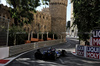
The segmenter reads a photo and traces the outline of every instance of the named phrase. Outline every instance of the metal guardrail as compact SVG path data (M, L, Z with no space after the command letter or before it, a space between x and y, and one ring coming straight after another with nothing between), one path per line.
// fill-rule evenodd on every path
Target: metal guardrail
M54 40L48 41L38 42L27 44L20 45L12 46L9 47L9 56L11 56L19 54L23 52L25 52L31 50L37 49L40 48L50 46L59 44L63 42L62 39L57 39L59 40Z

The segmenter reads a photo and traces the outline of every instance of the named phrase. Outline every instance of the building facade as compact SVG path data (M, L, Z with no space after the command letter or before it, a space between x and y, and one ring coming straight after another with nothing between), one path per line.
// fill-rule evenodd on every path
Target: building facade
M50 0L50 6L48 7L50 7L51 21L51 30L52 32L57 34L59 38L62 38L66 40L66 13L67 7L66 9L68 1L69 0Z
M50 0L50 3L49 8L43 8L43 10L39 12L37 11L36 13L32 12L30 12L34 14L33 15L34 20L30 23L32 24L24 24L23 26L23 30L27 31L28 32L38 33L41 32L51 32L57 34L58 38L62 38L66 40L66 13L67 7L66 9L68 0ZM11 20L10 25L14 24L14 20L15 19L11 18L10 12L9 14L9 9L11 9L6 6L0 5L0 16L2 16Z
M10 19L10 27L13 23L14 25L14 20L11 16L9 11L10 7L9 9L8 7L3 5L4 4L0 4L0 15L1 17L6 19Z
M34 20L30 23L32 24L24 24L23 30L24 29L29 32L33 31L32 32L34 33L45 32L51 32L51 18L50 14L48 14L41 12L35 12L37 13L32 12L33 14L33 16Z
M25 30L27 32L31 32L31 31L36 33L41 32L51 32L51 18L50 14L48 14L44 12L39 12L37 11L36 13L32 12L33 14L33 16L34 20L30 23L32 24L24 24L23 26L23 30ZM14 19L11 17L10 12L10 8L6 6L5 6L2 4L0 4L0 17L7 19L10 19L10 28L14 23Z
M71 3L71 16L70 27L71 27L70 30L70 36L77 37L78 36L77 33L78 35L78 31L77 26L74 27L72 26L74 21L73 10L73 3ZM70 1L71 1L72 0L70 0Z

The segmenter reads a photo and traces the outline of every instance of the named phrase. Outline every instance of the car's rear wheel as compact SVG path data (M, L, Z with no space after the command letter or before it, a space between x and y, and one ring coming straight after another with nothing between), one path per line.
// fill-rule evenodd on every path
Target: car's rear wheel
M46 60L48 59L48 53L46 53L43 55L43 59Z
M62 56L66 56L66 51L64 50L62 50L61 54Z
M42 56L44 56L40 53L36 52L35 55L35 59L42 59Z

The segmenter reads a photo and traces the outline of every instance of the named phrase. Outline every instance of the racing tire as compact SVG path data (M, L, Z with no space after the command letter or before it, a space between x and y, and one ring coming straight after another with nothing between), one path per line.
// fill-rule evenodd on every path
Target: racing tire
M42 59L42 56L44 56L40 53L37 52L34 54L36 60L37 59Z
M66 56L66 52L67 51L63 50L62 49L61 56Z
M45 53L43 56L43 60L48 60L48 53Z

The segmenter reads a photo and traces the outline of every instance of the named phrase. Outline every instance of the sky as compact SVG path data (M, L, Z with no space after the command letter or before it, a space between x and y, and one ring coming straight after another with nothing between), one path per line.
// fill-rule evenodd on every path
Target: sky
M70 0L68 0L67 12L67 21L70 21L71 15L71 5Z
M71 7L70 0L68 0L67 12L66 16L67 14L66 18L67 20L65 21L70 21L71 13ZM41 9L45 8L46 7L50 7L46 5L42 5L38 7L37 6L36 10L41 11ZM1 3L8 6L10 5L7 5L6 0L1 0L1 1L0 5Z

